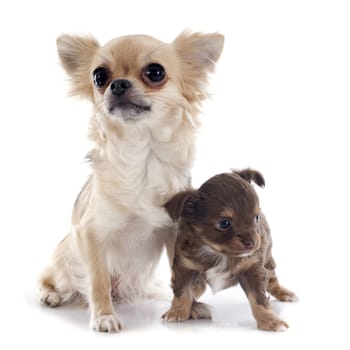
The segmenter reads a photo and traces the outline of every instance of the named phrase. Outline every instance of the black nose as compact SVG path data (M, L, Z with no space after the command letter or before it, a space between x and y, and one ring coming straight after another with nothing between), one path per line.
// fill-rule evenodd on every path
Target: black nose
M118 79L114 81L113 81L111 85L111 90L113 95L120 96L122 96L125 92L128 89L132 86L131 82L129 80L123 79Z
M254 246L254 241L250 238L240 237L241 242L243 243L244 247L248 249L252 249Z

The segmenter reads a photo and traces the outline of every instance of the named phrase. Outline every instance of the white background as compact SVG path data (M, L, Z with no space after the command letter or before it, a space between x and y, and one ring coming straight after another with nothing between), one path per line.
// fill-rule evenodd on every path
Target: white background
M1 1L0 42L0 153L1 165L0 198L1 212L0 255L0 348L12 349L24 346L33 349L84 348L115 349L121 346L151 348L197 348L274 349L317 348L324 344L328 348L349 349L349 258L350 178L349 156L350 76L350 9L347 1L261 1L120 1L12 1ZM62 33L91 33L103 43L118 35L145 33L169 42L186 27L205 32L219 31L226 36L225 48L211 84L212 99L203 106L203 128L198 140L198 156L192 173L195 187L217 172L250 166L265 174L266 188L259 191L262 206L269 220L274 240L274 254L278 264L277 272L282 283L299 294L300 302L292 304L273 303L273 307L291 326L286 333L257 332L247 301L239 287L213 295L209 293L202 299L212 305L213 321L191 322L175 325L161 325L159 318L169 305L168 301L148 302L133 306L116 306L125 328L121 334L98 334L88 330L88 310L72 307L51 310L38 306L35 283L40 271L48 262L55 246L68 231L72 204L89 171L82 160L90 147L85 138L90 108L88 103L68 99L66 77L59 65L55 44L56 37ZM167 283L167 266L162 261L161 271Z

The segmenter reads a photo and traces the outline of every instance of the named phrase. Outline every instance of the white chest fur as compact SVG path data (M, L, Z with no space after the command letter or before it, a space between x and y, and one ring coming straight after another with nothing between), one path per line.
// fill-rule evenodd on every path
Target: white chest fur
M215 293L230 286L232 284L231 279L232 281L232 274L228 266L228 261L227 257L223 256L224 257L221 257L217 264L206 272L206 276L207 282L211 288L214 293Z
M98 161L93 164L93 169L98 177L100 189L103 195L127 211L131 209L131 214L144 218L151 226L160 227L167 223L167 216L162 206L172 195L188 186L194 150L193 127L184 127L182 114L172 116L166 126L159 123L152 117L141 120L134 124L121 124L119 133L110 131L104 127L102 118L100 127L104 129L105 140L98 152Z

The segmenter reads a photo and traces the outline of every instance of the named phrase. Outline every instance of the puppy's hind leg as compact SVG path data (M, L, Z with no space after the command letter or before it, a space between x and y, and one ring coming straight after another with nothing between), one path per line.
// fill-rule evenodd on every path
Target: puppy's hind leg
M205 291L206 289L206 282L205 278L201 275L199 275L197 279L193 282L192 289L193 294L195 299L193 302L190 313L190 319L211 319L211 314L208 307L205 303L203 303L196 301Z
M276 274L275 269L276 265L272 255L269 260L267 262L265 266L270 272L270 276L268 282L267 288L267 292L271 294L273 296L278 300L284 302L293 302L298 300L298 298L296 294L295 293L280 285Z
M205 303L194 301L191 308L190 315L190 319L196 320L199 319L211 319L211 314L208 307Z

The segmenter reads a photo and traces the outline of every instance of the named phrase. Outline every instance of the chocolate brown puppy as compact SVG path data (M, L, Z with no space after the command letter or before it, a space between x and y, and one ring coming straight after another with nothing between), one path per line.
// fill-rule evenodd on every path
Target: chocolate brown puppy
M240 284L247 296L259 329L271 331L278 331L287 329L288 325L275 314L271 308L267 294L272 294L278 301L295 301L297 298L295 294L279 284L275 271L276 265L271 253L272 241L269 227L265 217L260 208L258 197L250 181L254 181L259 187L264 187L265 183L263 176L257 171L249 169L214 176L202 185L198 190L186 191L179 193L166 203L165 207L172 219L179 222L179 229L172 268L172 285L174 296L171 307L162 317L166 321L172 322L211 317L209 312L205 305L196 301L204 292L208 283L214 292L236 285Z

